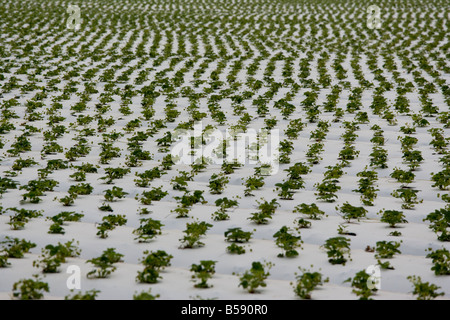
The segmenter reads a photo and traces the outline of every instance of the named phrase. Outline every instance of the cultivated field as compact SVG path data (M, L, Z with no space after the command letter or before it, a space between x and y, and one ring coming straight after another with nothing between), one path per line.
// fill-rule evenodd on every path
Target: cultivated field
M444 0L417 1L295 0L199 1L176 0L1 0L0 13L0 299L22 298L173 299L450 299L450 153L450 103L449 2ZM269 150L270 158L262 158L262 151Z

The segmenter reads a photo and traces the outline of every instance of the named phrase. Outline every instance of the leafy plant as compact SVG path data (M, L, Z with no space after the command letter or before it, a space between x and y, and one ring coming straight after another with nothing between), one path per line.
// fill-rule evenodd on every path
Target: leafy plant
M155 252L144 251L144 258L142 258L141 262L144 266L143 271L139 271L136 280L142 283L156 283L160 277L160 271L167 267L171 265L170 262L173 256L168 254L165 251L159 250Z
M186 234L182 239L179 240L183 243L182 244L181 248L190 248L199 247L204 245L205 244L200 241L201 236L205 235L207 230L212 227L212 225L203 221L201 222L197 222L187 223L186 226L186 230L182 231Z
M433 230L438 236L437 240L444 241L450 241L450 232L446 229L450 228L450 208L440 208L442 209L437 209L433 212L429 213L426 218L423 219L423 221L429 221L430 223L429 228Z
M195 273L192 275L192 279L197 279L200 281L194 285L194 287L199 288L208 288L212 286L207 283L207 282L212 276L215 272L215 267L216 261L208 260L201 260L199 264L192 264L191 267L190 271Z
M123 188L115 186L114 186L110 189L108 189L104 191L105 195L104 194L105 201L112 202L117 200L115 199L121 199L125 197L128 193L123 190Z
M303 203L301 204L296 206L293 211L295 213L301 213L305 215L310 219L315 220L319 220L325 215L324 211L320 210L317 205L313 203L308 205L308 204Z
M387 210L383 209L377 213L382 215L382 216L380 220L382 222L388 223L390 228L395 228L397 224L403 223L407 223L408 222L405 218L405 216L402 211L392 210Z
M88 278L106 278L117 269L114 265L116 263L122 262L123 254L117 253L115 248L108 248L103 252L101 256L91 259L87 260L87 262L93 264L95 268L86 274Z
M378 290L375 286L372 288L369 287L368 284L370 280L370 275L364 270L360 270L362 271L357 272L354 277L347 280L346 281L350 282L351 280L351 285L353 288L352 292L356 294L356 295L360 297L360 300L370 300L372 295Z
M332 264L341 264L345 265L346 261L345 254L350 258L350 239L343 237L334 237L326 240L325 244L321 247L327 249L327 254L329 259L328 261Z
M155 295L151 294L151 289L147 290L149 291L143 291L140 293L135 293L133 296L133 300L155 300L161 296L158 294Z
M298 252L294 249L301 247L301 236L297 236L290 233L288 227L284 226L272 236L277 239L275 241L276 245L284 250L284 253L278 254L278 257L293 257L298 256Z
M241 286L245 289L250 293L255 293L258 287L266 287L266 283L265 281L270 274L269 271L273 265L271 262L263 264L260 262L256 261L252 262L252 266L250 270L246 271L239 279L240 281L239 286ZM265 268L269 269L266 272Z
M408 276L407 278L412 284L414 288L413 292L413 295L417 296L417 300L430 300L434 299L439 296L443 296L445 294L442 292L437 292L437 290L441 288L440 287L435 285L436 284L431 284L428 282L423 282L419 276Z
M399 248L401 244L400 242L389 241L379 241L377 242L376 243L376 251L375 258L380 259L388 259L392 258L395 254L399 254L402 252L397 248Z
M296 278L296 282L294 286L294 291L295 295L303 299L311 299L311 294L318 286L323 284L329 281L328 277L324 279L322 274L318 272L312 272L304 270L299 267L299 270L303 273L299 274L295 274Z
M265 179L261 176L251 176L246 179L244 184L245 186L244 195L247 196L253 196L252 191L258 190L259 189L263 187L265 183L264 180Z
M65 300L84 300L82 301L91 300L96 300L99 292L100 294L100 290L93 289L82 293L82 292L72 295L73 296L67 295L65 298Z
M229 181L229 178L224 176L224 175L214 173L211 177L209 183L210 193L213 194L221 194L223 191L226 185Z
M403 203L402 204L402 209L412 209L416 206L415 205L423 202L423 200L418 200L417 197L418 190L408 189L400 188L402 189L397 189L392 192L391 195L396 198L402 199Z
M0 244L2 244L3 245L2 252L4 252L8 258L23 258L25 253L28 253L31 249L36 247L36 244L31 242L24 239L15 238L11 238L8 236L6 236L4 242L3 240Z
M444 248L435 250L433 251L430 247L429 249L427 249L431 252L425 257L430 258L432 259L432 263L434 264L431 270L434 271L435 275L449 275L450 273L450 252L446 249Z
M124 215L107 215L102 218L102 223L97 226L98 231L97 234L100 238L104 239L108 237L108 232L115 229L118 226L122 226L126 224L127 220Z
M160 221L149 218L145 219L144 217L144 219L140 219L140 225L137 229L133 230L133 234L137 235L136 241L137 240L140 242L147 242L152 239L156 236L161 234L161 228L163 225Z
M248 242L251 238L252 234L253 233L248 231L244 231L239 227L235 227L237 228L230 228L224 233L225 239L226 237L225 241L229 242L240 243L244 243Z
M366 217L367 211L365 208L361 207L356 207L346 202L340 207L337 206L336 209L340 211L343 215L342 217L348 222L352 221L351 220L351 219L355 219L358 221L362 218Z
M31 279L23 279L18 281L13 284L13 291L12 293L14 298L17 298L21 300L36 300L40 299L44 296L43 292L49 292L49 287L48 283L43 282L37 275L33 275L34 279L30 278Z
M146 191L142 192L141 196L137 195L136 195L135 199L138 200L141 204L146 205L151 205L153 201L159 201L169 194L168 193L168 192L162 190L162 187L154 187L154 188L148 191Z

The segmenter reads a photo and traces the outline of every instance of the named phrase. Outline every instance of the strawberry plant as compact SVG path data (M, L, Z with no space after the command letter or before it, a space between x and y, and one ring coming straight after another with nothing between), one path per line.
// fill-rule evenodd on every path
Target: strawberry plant
M131 169L129 168L122 168L118 167L120 168L105 168L105 176L98 179L105 180L106 182L104 183L108 184L112 184L114 180L123 178L125 175L131 172Z
M434 265L432 266L431 270L434 271L435 275L449 275L450 273L450 252L446 249L444 248L435 250L433 251L430 247L429 249L427 249L431 252L425 257L430 258L431 258Z
M100 290L93 289L82 293L82 292L69 296L69 295L65 297L65 300L84 300L82 301L89 300L96 300L97 297L100 292Z
M269 271L273 265L271 262L263 264L260 262L256 261L252 262L252 266L250 270L246 271L239 279L240 281L239 286L241 286L250 293L256 293L259 287L266 287L267 285L265 281L270 274ZM265 270L267 267L267 271Z
M299 270L303 273L299 274L295 273L296 278L296 282L294 286L294 291L295 295L303 299L311 299L311 293L319 286L329 281L328 277L324 279L322 274L318 272L312 272L304 270L299 267Z
M343 237L334 237L326 240L325 244L321 247L327 249L327 254L329 259L328 261L332 264L340 264L345 265L346 261L345 254L350 258L350 239Z
M151 289L147 290L149 291L143 291L140 293L135 293L133 296L133 300L155 300L161 296L158 294L154 295L151 293Z
M212 225L203 221L201 222L197 222L187 223L186 226L186 230L184 230L185 236L181 239L179 240L183 243L182 244L181 248L191 248L204 246L204 243L200 241L200 238L205 235L208 229L212 227Z
M140 219L140 225L137 229L133 230L133 234L137 235L138 236L134 239L137 240L141 243L142 242L147 242L152 239L156 236L161 234L161 228L163 225L160 221L151 219L152 218L148 218L146 219Z
M124 215L107 215L109 216L104 216L102 219L102 223L97 226L98 231L97 234L100 238L104 239L108 237L108 232L115 229L118 226L122 226L126 224L127 220Z
M376 251L375 258L380 259L388 259L392 258L395 254L401 254L401 251L397 248L399 248L401 244L400 242L389 241L378 241L376 244Z
M244 184L245 186L244 195L247 196L253 196L252 191L258 190L259 189L263 187L265 183L264 180L265 179L261 176L251 176L246 179Z
M155 187L149 191L143 191L141 195L140 198L138 193L135 197L136 201L137 199L141 204L146 205L151 205L153 201L159 201L165 197L168 193L167 191L163 191L161 187Z
M315 193L317 200L323 200L327 202L333 202L336 200L337 196L335 193L341 189L341 187L337 185L338 180L328 180L324 179L321 183L317 183L313 186L316 188L317 192Z
M392 192L391 195L396 198L402 199L403 203L402 204L402 209L412 209L416 206L415 205L423 202L423 200L418 200L417 197L418 190L408 189L400 188L402 189L397 189Z
M320 210L317 205L313 203L309 205L304 203L301 204L296 206L293 211L295 213L301 213L305 215L310 219L315 220L319 220L325 215L324 211Z
M244 243L248 242L251 238L252 234L252 232L244 231L239 227L235 227L237 228L230 228L225 231L224 235L226 239L224 240L228 242L239 243Z
M190 271L195 273L192 275L192 279L197 279L200 281L194 285L194 287L199 288L208 288L212 286L207 283L207 282L212 276L215 272L215 267L216 261L208 260L201 260L199 264L192 264L191 267Z
M34 218L41 217L42 215L42 211L32 210L22 209L24 208L18 209L14 207L10 207L12 208L8 208L8 210L16 212L16 214L12 216L10 216L10 220L8 223L11 227L11 229L15 230L19 230L24 228L26 223L31 219Z
M358 222L362 218L366 217L367 211L365 208L361 207L356 207L346 202L340 207L336 206L336 210L338 210L342 213L342 217L349 223L352 219L356 219Z
M430 223L429 228L435 232L438 236L437 239L441 241L450 241L450 232L446 229L450 228L450 208L440 208L442 209L437 209L433 212L429 213L426 218L423 219L423 221L429 221Z
M412 293L413 293L414 296L417 296L416 300L431 300L444 295L444 292L437 292L437 290L441 288L440 287L435 285L436 284L431 284L428 282L423 282L419 276L408 276L407 278L412 284L414 289Z
M259 211L251 214L253 215L247 219L251 220L257 224L266 224L268 223L268 219L271 219L273 214L274 214L276 209L279 205L276 201L276 199L272 199L269 203L266 199L262 202L257 201Z
M406 183L406 185L414 181L415 175L412 171L408 171L402 170L398 168L394 168L394 171L389 176L395 179L399 182L405 185Z
M43 292L49 292L49 287L48 283L43 282L37 275L34 275L33 278L27 279L23 279L18 281L13 284L12 293L13 297L22 300L39 300L44 296Z
M448 168L445 168L441 171L437 173L432 173L432 175L431 180L435 183L431 186L439 188L439 190L447 190L450 185L450 167L446 167Z
M357 272L353 278L350 278L345 281L347 282L351 282L351 285L353 288L352 292L356 294L356 295L360 297L360 300L370 300L372 295L378 290L375 286L371 289L368 285L370 277L370 275L364 270L360 270L362 271Z
M383 169L388 168L387 162L388 156L387 152L384 148L374 147L372 152L370 155L370 166L377 168Z
M301 236L293 234L289 232L289 227L284 226L272 236L276 238L275 242L277 246L284 250L284 253L278 254L278 257L293 257L298 256L298 252L294 249L300 248L302 243Z
M225 188L226 184L229 182L229 178L224 176L225 175L217 174L213 174L210 179L209 182L210 193L213 194L221 194Z
M91 259L87 260L87 262L93 264L95 268L87 273L87 278L106 278L117 269L114 265L116 263L122 262L122 254L116 252L114 248L109 248L102 252L101 256Z
M310 228L311 226L311 222L302 218L301 218L294 220L294 225L295 223L296 227L295 229L299 231L301 229Z
M144 251L145 256L141 259L141 263L145 266L144 267L143 271L139 271L135 281L142 283L156 283L160 277L160 271L167 267L171 265L170 262L173 256L168 254L165 251L159 250L155 252Z
M6 236L4 242L3 240L0 244L4 245L3 246L2 251L8 258L23 258L25 253L28 253L31 249L36 247L36 244L25 240L26 239L12 238L8 237L10 236Z
M123 190L123 188L115 186L114 186L110 189L104 190L105 196L104 194L105 201L112 202L117 200L115 199L121 199L125 197L128 193Z
M223 198L217 199L214 204L220 208L212 214L212 216L213 220L218 221L228 220L230 218L228 213L227 212L228 209L239 206L238 205L238 201L236 200L231 200L225 197Z
M404 223L408 223L408 222L405 218L405 216L402 211L392 210L387 210L383 209L377 213L382 215L380 221L388 224L390 228L395 228L397 224Z

